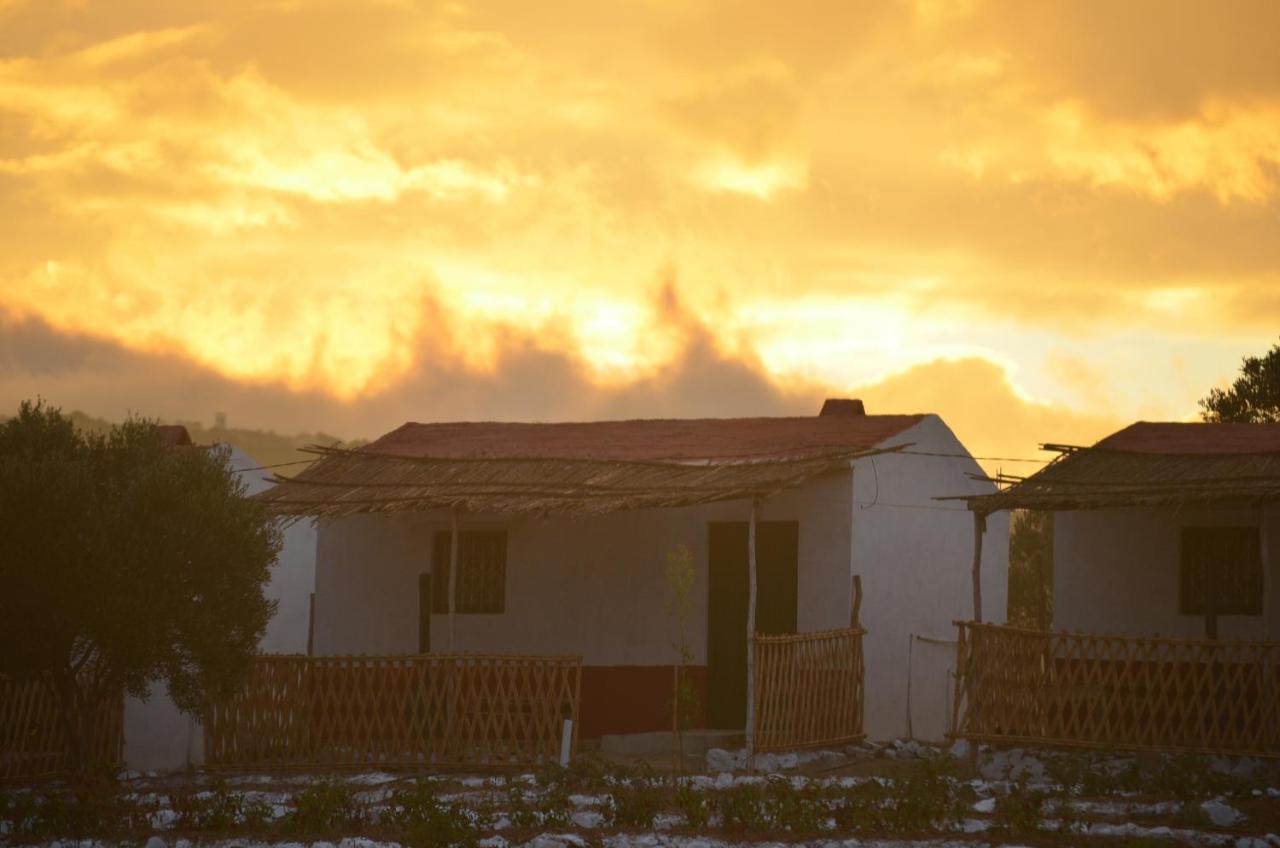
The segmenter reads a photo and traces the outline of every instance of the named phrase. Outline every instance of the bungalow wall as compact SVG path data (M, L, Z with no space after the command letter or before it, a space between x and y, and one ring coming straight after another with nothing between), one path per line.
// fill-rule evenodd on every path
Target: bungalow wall
M1260 526L1264 561L1264 594L1262 616L1219 616L1218 638L1280 641L1280 509L1271 504L1263 509L1223 509L1130 508L1055 513L1054 576L1054 629L1197 639L1204 638L1204 617L1179 614L1180 534L1184 526Z
M940 418L928 415L921 423L892 440L894 444L911 443L910 451L945 455L893 454L857 460L854 472L855 493L852 572L862 574L864 593L862 620L869 633L864 643L866 670L865 732L873 739L911 736L938 741L946 735L955 659L955 621L972 619L973 517L961 501L936 501L936 497L993 492L993 486L967 476L984 472L972 458L953 456L968 452ZM1008 517L1004 512L990 516L983 542L982 585L984 619L992 622L1005 620L1008 562Z
M747 520L751 506L746 500L684 508L624 512L590 518L500 518L464 514L460 529L506 529L507 537L505 611L500 614L456 614L455 649L462 652L584 655L583 734L651 731L670 728L671 665L677 660L675 622L665 606L670 593L663 574L667 554L683 543L691 550L696 571L689 628L696 681L706 679L708 522ZM444 513L354 516L322 524L318 536L315 647L316 654L415 654L419 638L418 579L430 570L434 534L450 526ZM851 473L843 469L811 480L796 490L765 500L761 517L764 521L798 521L797 627L801 632L847 626L850 610L850 555ZM431 616L432 651L448 650L447 615Z

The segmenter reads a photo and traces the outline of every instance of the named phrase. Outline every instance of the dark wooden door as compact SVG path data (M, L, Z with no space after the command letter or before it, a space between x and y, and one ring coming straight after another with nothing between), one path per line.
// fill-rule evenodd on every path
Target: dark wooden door
M707 721L710 728L741 729L745 727L746 708L748 568L747 555L747 522L709 522L708 565ZM756 621L757 631L766 634L796 633L797 606L798 521L771 521L757 523L757 592Z
M423 654L431 653L431 643L430 634L431 626L433 578L431 573L421 573L419 577L418 587L419 625L419 640L418 653Z

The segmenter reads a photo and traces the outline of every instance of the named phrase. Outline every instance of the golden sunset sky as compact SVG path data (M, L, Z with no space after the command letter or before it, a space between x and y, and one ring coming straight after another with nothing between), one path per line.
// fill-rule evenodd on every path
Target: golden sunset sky
M0 408L34 395L96 415L210 419L220 409L236 424L371 438L406 420L565 419L813 413L824 394L865 397L870 412L939 412L976 453L1035 457L1038 441L1088 442L1132 420L1192 417L1198 399L1276 341L1280 302L1280 2L1150 0L886 0L882 3L673 0L424 3L412 0L0 0Z

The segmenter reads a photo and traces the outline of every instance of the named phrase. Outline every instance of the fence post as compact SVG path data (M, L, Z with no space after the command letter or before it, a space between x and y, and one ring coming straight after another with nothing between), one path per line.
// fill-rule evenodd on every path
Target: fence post
M747 670L746 693L745 746L748 771L754 771L754 743L756 700L755 685L755 644L757 588L756 539L757 516L760 510L760 500L757 496L752 502L748 528L748 598L747 621Z
M974 533L974 553L972 570L973 592L974 622L979 623L983 622L982 609L981 586L981 562L983 539L986 527L986 517L985 513L975 511L973 515Z

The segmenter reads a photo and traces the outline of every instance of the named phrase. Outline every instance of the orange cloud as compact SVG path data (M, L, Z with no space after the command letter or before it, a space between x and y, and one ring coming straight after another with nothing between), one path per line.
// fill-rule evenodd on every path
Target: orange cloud
M412 385L425 359L442 351L466 374L498 374L514 343L606 392L651 383L680 359L683 342L652 303L657 269L679 267L682 309L702 326L707 349L749 366L770 385L857 386L945 359L997 363L1037 397L1082 398L1069 373L1046 365L1047 351L1066 347L1125 415L1152 401L1171 411L1194 405L1195 387L1271 337L1266 318L1280 291L1280 241L1274 237L1280 90L1270 44L1278 7L1265 1L1165 15L1159 2L1079 3L1058 8L985 0L843 4L648 0L625 5L569 0L554 13L523 1L480 4L121 0L108 4L9 0L0 6L0 303L71 337L92 337L143 358L172 355L219 380L362 403ZM1194 363L1188 375L1150 368L1137 403L1131 373L1106 366L1131 337L1164 362L1176 351ZM1005 385L973 369L962 373L984 385Z

